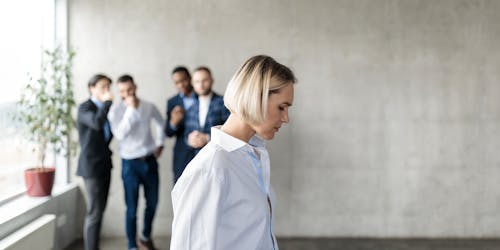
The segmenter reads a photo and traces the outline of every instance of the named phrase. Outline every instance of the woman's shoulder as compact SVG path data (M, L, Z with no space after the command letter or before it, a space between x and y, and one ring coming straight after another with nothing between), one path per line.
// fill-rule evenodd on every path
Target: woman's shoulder
M188 175L199 174L204 176L216 178L220 181L224 181L227 174L227 170L231 167L232 163L230 153L226 151L218 145L209 142L195 157L187 166L184 172Z

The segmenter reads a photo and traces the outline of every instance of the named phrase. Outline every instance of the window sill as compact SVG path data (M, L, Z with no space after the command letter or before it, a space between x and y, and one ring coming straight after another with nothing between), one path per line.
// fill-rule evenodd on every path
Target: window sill
M0 206L0 226L7 222L30 211L30 210L40 206L54 198L63 194L69 191L78 187L77 183L71 183L67 184L63 184L54 186L51 196L43 197L30 197L24 193L9 200Z

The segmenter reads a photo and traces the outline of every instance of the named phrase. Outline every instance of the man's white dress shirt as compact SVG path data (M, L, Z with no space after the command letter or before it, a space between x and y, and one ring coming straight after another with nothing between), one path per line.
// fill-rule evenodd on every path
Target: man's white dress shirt
M113 103L108 114L108 117L114 137L119 140L119 150L121 158L128 160L146 156L153 153L158 147L163 146L164 138L163 127L164 121L160 113L154 104L140 99L138 108L129 107L122 101L118 103ZM155 128L154 140L151 129L151 125Z
M200 96L198 97L199 105L199 124L202 129L205 125L208 112L212 96L213 96L213 93L208 94L210 95L204 96Z
M270 183L270 171L269 156L263 140L256 136L246 143L221 131L218 127L213 127L211 131L212 139L188 165L172 191L172 200L174 216L172 227L171 245L170 249L183 250L233 250L237 249L252 250L274 250L278 248L273 232L274 195Z

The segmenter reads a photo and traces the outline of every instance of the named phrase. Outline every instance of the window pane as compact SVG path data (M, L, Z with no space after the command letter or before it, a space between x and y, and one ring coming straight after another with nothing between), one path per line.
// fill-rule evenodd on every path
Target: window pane
M0 0L0 32L2 39L0 43L0 73L2 77L0 83L1 88L0 97L0 197L4 197L7 193L24 189L23 170L36 165L36 155L32 151L32 145L24 140L19 129L19 125L12 120L12 115L15 111L15 103L20 97L22 89L28 82L28 74L36 79L40 72L40 68L42 52L42 42L53 39L53 30L46 27L53 27L51 16L51 10L53 6L53 1L45 0L24 0L8 1Z

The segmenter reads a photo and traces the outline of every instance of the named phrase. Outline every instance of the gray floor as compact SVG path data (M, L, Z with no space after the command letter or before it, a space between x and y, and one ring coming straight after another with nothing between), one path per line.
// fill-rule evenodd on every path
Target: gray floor
M282 238L278 239L280 250L500 250L500 239L468 240L464 239L458 240L451 240L441 239L437 240L415 239L327 239L321 238L317 239L301 238L297 238L287 239ZM126 249L126 238L107 238L102 240L102 250L122 250ZM164 250L169 249L169 238L158 238L154 240L158 248ZM66 250L83 250L83 246L81 241L77 241Z

